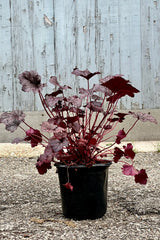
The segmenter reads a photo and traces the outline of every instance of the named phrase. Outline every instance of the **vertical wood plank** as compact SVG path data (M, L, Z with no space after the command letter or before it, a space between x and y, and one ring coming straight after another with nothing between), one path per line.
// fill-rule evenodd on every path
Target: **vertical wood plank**
M0 111L4 111L4 110L8 111L13 109L13 95L14 93L12 87L12 64L11 43L11 29L10 6L9 1L6 1L0 0Z
M141 90L141 85L139 84L141 81L141 55L140 22L140 1L134 0L136 1L128 0L121 0L123 1L119 1L119 17L120 25L119 30L120 52L120 73L124 75L125 77L126 78L130 80L134 86L140 90ZM136 108L140 108L141 106L141 100L139 96L137 95L133 98L126 97L121 100L121 108L129 108L127 109Z
M141 30L142 52L142 81L143 103L143 108L159 108L160 104L160 49L160 2L158 1L148 1L146 2L142 0L141 5L141 23L142 27Z
M54 0L54 13L55 21L54 32L56 41L55 42L55 52L56 70L56 74L59 80L62 84L66 84L72 87L73 91L77 87L74 81L73 80L73 76L71 73L73 69L76 65L76 53L77 49L76 42L76 9L76 1L67 1L67 2L64 0L58 1Z
M33 110L35 109L34 104L34 95L31 93L25 93L21 91L21 86L19 83L18 77L19 73L20 73L26 70L30 70L34 69L34 60L33 55L34 57L33 36L33 1L29 0L25 0L22 2L23 1L13 0L15 1L10 1L11 5L11 33L12 61L13 74L12 78L13 82L14 100L14 109L18 109Z
M53 11L53 1L37 0L39 1L33 1L33 10L34 8L33 15L33 46L34 52L33 50L34 55L33 58L34 60L33 64L34 68L42 77L42 82L46 82L47 83L47 87L43 89L43 94L47 93L46 92L46 91L51 92L53 89L53 85L52 85L48 83L50 76L53 76L55 73L54 51L54 33L53 26L54 22ZM42 109L42 105L39 99L39 95L37 94L36 93L35 100L35 110Z

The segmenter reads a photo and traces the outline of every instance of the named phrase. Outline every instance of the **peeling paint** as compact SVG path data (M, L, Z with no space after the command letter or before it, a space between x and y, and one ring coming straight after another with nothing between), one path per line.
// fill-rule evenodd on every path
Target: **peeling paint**
M50 27L54 24L53 23L44 13L44 23L46 27Z
M157 1L154 1L154 4L157 10Z
M87 31L87 27L85 26L83 26L83 32L86 33Z

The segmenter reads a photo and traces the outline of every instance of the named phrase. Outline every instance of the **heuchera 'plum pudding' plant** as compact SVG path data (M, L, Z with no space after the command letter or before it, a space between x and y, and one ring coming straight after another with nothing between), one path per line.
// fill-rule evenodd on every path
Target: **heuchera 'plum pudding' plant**
M38 93L45 111L49 118L48 121L42 122L41 127L41 131L30 126L25 122L25 114L21 111L4 112L0 117L0 123L5 123L7 131L14 132L19 127L25 132L26 136L22 139L17 138L12 142L17 143L24 141L30 142L32 148L40 144L44 147L44 153L38 159L36 166L40 174L46 173L51 167L51 162L64 164L68 166L75 165L85 165L89 167L97 163L103 163L107 161L118 162L123 162L122 170L123 174L127 175L134 176L136 183L146 184L148 177L144 169L138 170L134 167L134 159L135 155L132 144L129 143L121 148L117 145L124 139L133 128L138 121L146 122L147 121L157 123L156 119L148 113L135 113L130 111L127 113L121 113L117 111L117 105L119 100L124 96L134 97L134 94L140 91L132 86L129 80L125 80L121 75L108 76L99 80L100 84L94 84L90 88L90 79L95 75L100 74L100 72L91 73L88 69L84 71L75 68L71 74L83 77L87 81L88 89L79 88L79 96L73 95L65 98L64 91L67 89L71 89L71 87L64 85L62 87L55 76L50 77L49 82L54 85L55 90L51 94L42 95L42 89L47 85L41 83L41 77L36 71L26 71L19 75L20 83L24 92L33 91L34 94ZM126 132L123 127L117 134L113 143L104 147L99 144L110 139L109 135L116 126L124 120L127 115L131 115L135 118L134 122ZM74 187L69 181L64 186L72 191ZM49 138L42 132L50 133L51 137ZM21 127L23 123L28 129ZM123 161L119 160L123 157ZM102 94L97 95L99 92Z

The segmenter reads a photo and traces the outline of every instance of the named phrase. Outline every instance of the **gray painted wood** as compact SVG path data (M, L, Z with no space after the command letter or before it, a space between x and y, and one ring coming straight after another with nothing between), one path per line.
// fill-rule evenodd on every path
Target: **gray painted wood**
M79 86L86 87L86 81L71 75L71 71L76 66L83 70L87 68L92 71L100 70L102 74L101 77L111 74L123 74L128 79L142 92L134 98L123 98L118 108L124 109L159 108L160 104L160 0L155 1L151 0L90 0L52 0L48 1L42 0L0 0L0 111L8 111L14 109L21 109L33 111L42 109L41 105L37 96L30 93L25 93L21 91L21 87L18 80L18 74L26 70L37 70L42 76L43 82L48 82L50 75L56 75L62 84L71 85L73 94L78 91ZM48 84L47 90L52 91L52 86ZM96 82L98 78L94 77L93 82Z

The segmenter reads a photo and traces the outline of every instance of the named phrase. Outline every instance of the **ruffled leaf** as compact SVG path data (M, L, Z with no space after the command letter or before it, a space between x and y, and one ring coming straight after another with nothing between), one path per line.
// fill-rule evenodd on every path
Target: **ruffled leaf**
M124 175L131 176L135 176L138 172L134 167L133 165L124 164L122 168L122 171Z
M126 158L134 159L135 155L135 152L133 150L133 145L130 143L128 143L127 146L123 146L124 150L125 148L124 155Z
M88 80L94 76L94 75L101 74L100 72L96 72L92 73L87 69L83 71L82 71L77 68L75 68L72 73L73 74L77 76L80 76Z
M63 184L63 186L71 191L73 191L73 185L72 187L71 183L67 182L66 184Z
M119 131L117 136L115 137L117 137L115 142L118 144L120 144L122 139L126 137L126 132L125 134L124 129L123 129Z
M144 186L147 182L147 179L148 177L145 170L143 169L142 169L138 172L139 173L135 175L135 182L137 183L144 184Z
M116 164L124 154L124 153L120 148L116 147L114 149L114 158L113 159Z
M18 127L23 120L24 122L25 114L24 115L23 111L16 110L16 111L9 112L5 112L1 114L0 119L0 123L4 123L6 127L4 128L7 130L11 132L14 132Z
M71 89L71 87L66 85L62 86L60 85L57 79L57 77L53 76L51 76L49 82L55 86L56 86L60 87L58 88L62 90Z
M47 84L41 84L41 76L35 71L26 71L20 74L19 75L20 84L22 85L22 91L26 92L33 91L34 93L38 93L37 92L42 90L46 85Z
M42 142L42 136L39 130L30 128L30 129L26 131L26 136L24 140L27 141L29 141L31 143L31 147L35 147L36 146L40 143Z
M157 121L150 113L146 114L148 113L136 112L138 113L132 112L130 110L129 114L130 114L135 118L136 118L141 121L144 122L148 121L153 123L157 124Z

